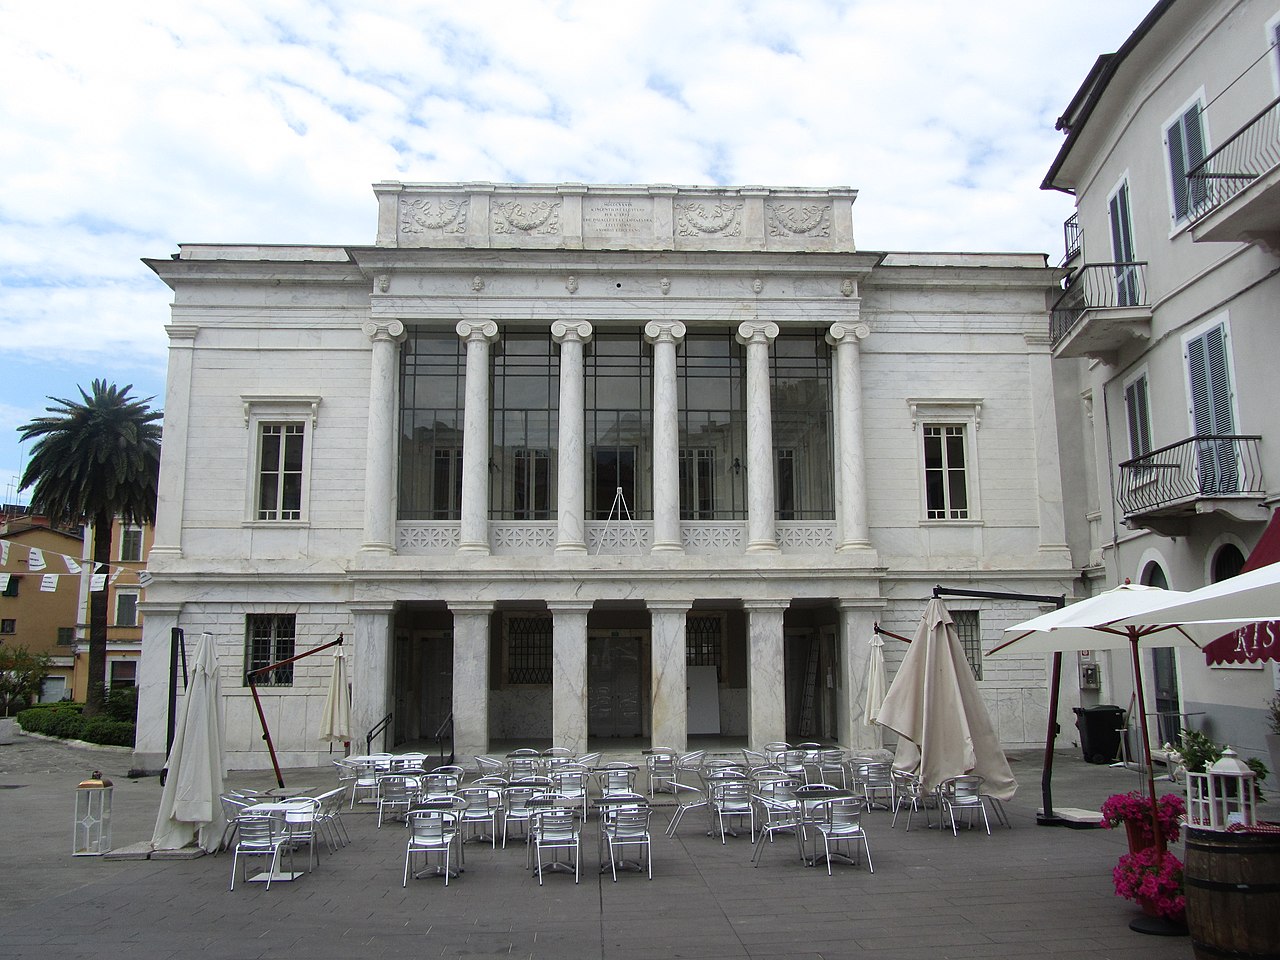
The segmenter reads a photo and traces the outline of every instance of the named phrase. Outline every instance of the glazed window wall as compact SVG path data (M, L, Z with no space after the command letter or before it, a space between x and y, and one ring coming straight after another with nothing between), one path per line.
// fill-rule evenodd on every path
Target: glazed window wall
M680 476L680 507L682 520L741 520L746 518L745 352L729 331L717 333L688 333L678 353Z
M401 348L401 381L399 515L404 520L459 520L461 501L461 460L465 382L465 345L453 330L411 330Z
M779 520L830 520L834 518L831 353L820 329L780 333L771 349L771 390L776 509Z
M590 344L584 363L587 514L597 520L651 518L652 434L652 378L650 349L638 330L632 333L597 333Z
M494 348L492 375L492 411L491 516L495 519L520 520L547 520L555 517L559 367L559 349L547 332L506 333Z

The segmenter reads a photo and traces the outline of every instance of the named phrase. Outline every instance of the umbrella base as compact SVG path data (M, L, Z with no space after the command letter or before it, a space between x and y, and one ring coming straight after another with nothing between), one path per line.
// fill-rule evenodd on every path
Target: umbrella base
M1150 916L1143 914L1130 921L1129 927L1132 931L1153 936L1189 936L1189 931L1185 923L1178 923L1159 916Z

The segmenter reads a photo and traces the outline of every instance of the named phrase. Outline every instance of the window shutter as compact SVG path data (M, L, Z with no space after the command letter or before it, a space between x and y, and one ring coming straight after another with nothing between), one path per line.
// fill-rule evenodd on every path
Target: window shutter
M1201 336L1187 342L1187 358L1191 395L1193 420L1196 436L1212 434L1211 403L1208 386L1205 352L1205 337Z
M1194 104L1183 116L1182 121L1184 141L1186 153L1186 173L1192 172L1205 158L1205 144L1199 104ZM1190 206L1198 208L1203 204L1206 194L1206 181L1202 179L1186 182Z
M1150 451L1151 445L1148 409L1147 382L1146 377L1142 376L1129 384L1125 389L1125 397L1128 421L1130 449L1130 456L1135 457L1142 456Z
M1186 171L1181 120L1171 125L1167 131L1168 154L1170 163L1171 179L1175 222L1184 219L1187 213Z
M1209 394L1212 401L1212 431L1221 435L1229 435L1234 433L1234 425L1231 410L1231 388L1226 356L1225 331L1222 326L1217 326L1205 334L1205 353Z

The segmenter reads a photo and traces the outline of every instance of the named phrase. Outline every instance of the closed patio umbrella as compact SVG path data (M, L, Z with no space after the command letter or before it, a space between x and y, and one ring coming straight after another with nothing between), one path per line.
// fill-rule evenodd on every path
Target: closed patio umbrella
M867 738L874 749L881 749L883 745L883 731L877 719L887 691L887 680L883 649L884 644L878 635L873 635L869 641L871 649L868 660L866 686L864 699L863 724L867 729Z
M347 678L346 661L343 649L340 645L333 654L333 667L328 691L321 719L321 728L320 739L329 742L350 742L352 738L351 731L351 705L350 690Z
M152 840L153 849L179 849L194 842L207 852L214 852L220 842L226 823L220 800L225 777L224 744L219 673L213 635L204 632L197 646L189 684L186 691L173 742L166 764L167 774Z
M939 598L930 599L918 629L877 714L877 722L903 737L894 766L918 772L925 790L932 790L949 777L973 774L984 777L983 792L1001 800L1011 799L1018 786L1000 744L947 608Z

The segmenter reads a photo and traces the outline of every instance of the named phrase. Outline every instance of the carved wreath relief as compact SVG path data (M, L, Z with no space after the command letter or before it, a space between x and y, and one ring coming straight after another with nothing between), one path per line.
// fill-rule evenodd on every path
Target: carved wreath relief
M715 202L688 201L676 203L677 227L677 234L684 237L706 235L725 236L740 236L742 232L741 219L743 204L725 201Z
M766 204L766 217L770 236L779 237L811 236L816 237L828 237L830 233L831 204L813 203L795 205L780 203Z
M530 235L554 235L559 233L560 201L541 200L528 202L513 200L492 202L492 231L496 234L524 233Z
M452 198L402 198L400 209L400 230L402 234L412 236L435 232L447 234L460 234L465 232L469 198L456 199Z

